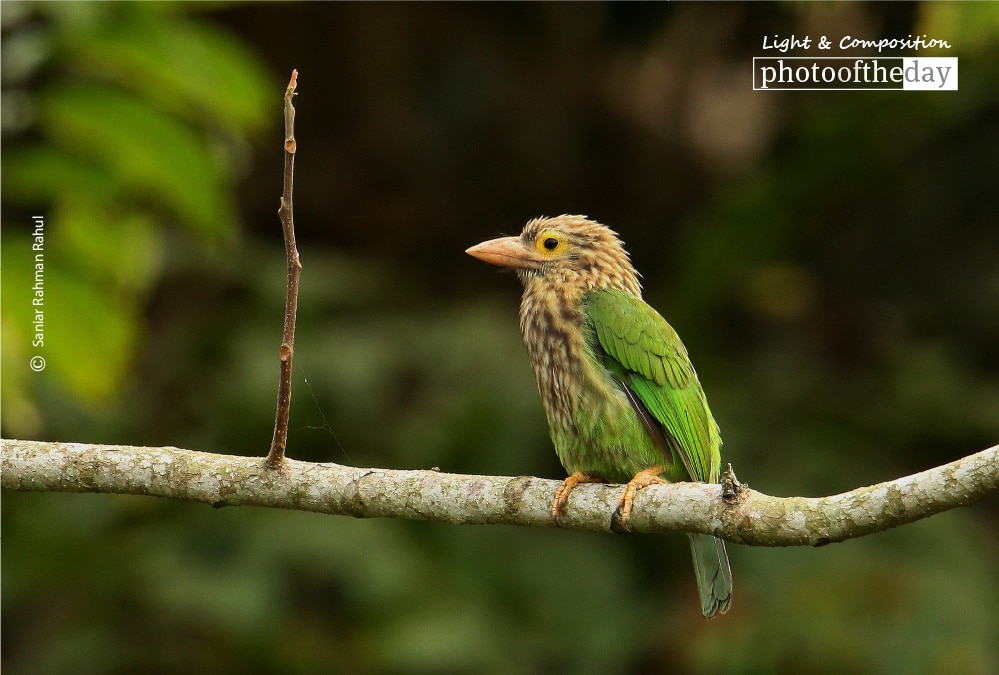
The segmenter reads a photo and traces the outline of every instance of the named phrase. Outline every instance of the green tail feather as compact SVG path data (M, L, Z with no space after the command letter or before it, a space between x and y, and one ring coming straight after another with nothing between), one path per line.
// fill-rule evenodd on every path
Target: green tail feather
M709 535L697 534L689 534L693 560L703 615L708 619L716 614L726 612L730 603L732 591L732 577L724 540Z

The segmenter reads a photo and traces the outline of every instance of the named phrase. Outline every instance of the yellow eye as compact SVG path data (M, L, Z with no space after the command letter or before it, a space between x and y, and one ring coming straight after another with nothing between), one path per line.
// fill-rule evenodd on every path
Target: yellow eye
M566 247L566 240L559 234L549 231L541 232L536 240L535 247L538 253L545 255L553 255L561 252Z

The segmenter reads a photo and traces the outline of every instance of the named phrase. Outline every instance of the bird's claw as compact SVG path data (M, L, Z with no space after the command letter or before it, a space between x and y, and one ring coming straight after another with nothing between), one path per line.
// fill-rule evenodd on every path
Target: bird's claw
M551 509L551 513L552 521L555 527L559 527L559 518L568 500L568 495L573 486L568 486L568 479L566 479L556 491L553 503Z
M598 482L603 482L603 479L580 472L575 472L567 477L556 491L551 509L552 521L555 527L559 527L559 518L567 503L569 495L572 491L579 483Z
M631 533L630 520L635 496L639 490L653 484L659 484L669 482L658 476L663 471L663 466L656 466L640 471L627 483L626 488L612 517L611 529L618 533Z

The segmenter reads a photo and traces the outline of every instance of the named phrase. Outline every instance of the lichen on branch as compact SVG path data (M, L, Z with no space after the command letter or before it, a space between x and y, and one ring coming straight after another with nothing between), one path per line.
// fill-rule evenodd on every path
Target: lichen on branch
M432 470L393 470L285 460L282 472L269 469L264 458L224 455L167 447L146 447L48 442L3 439L0 475L3 489L26 491L88 492L155 496L222 506L262 506L365 518L388 517L459 524L499 524L552 527L550 506L559 481L524 476L514 477L451 474ZM634 532L705 532L736 543L758 546L815 546L855 538L919 520L945 510L970 504L999 490L999 445L952 462L909 476L827 497L772 497L742 486L725 499L722 484L682 483L649 486L638 494L631 523ZM620 497L621 486L590 484L575 490L558 526L565 529L611 533L612 516Z

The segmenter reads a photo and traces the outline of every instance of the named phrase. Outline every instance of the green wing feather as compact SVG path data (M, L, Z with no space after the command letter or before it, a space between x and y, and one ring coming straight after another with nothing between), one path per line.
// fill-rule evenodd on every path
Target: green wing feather
M589 292L583 302L598 346L604 353L604 363L622 384L637 413L669 462L675 466L678 457L691 479L704 482L718 482L720 471L720 434L708 407L705 396L681 341L670 325L652 308L639 298L619 290L606 289ZM708 618L729 608L732 591L732 577L724 542L710 535L688 534L703 613Z
M674 330L655 310L640 299L626 292L613 289L600 289L587 294L583 303L597 343L605 355L605 363L661 427L670 450L681 460L692 480L705 482L718 482L720 470L720 436L702 389L682 343ZM672 464L674 458L666 456Z

